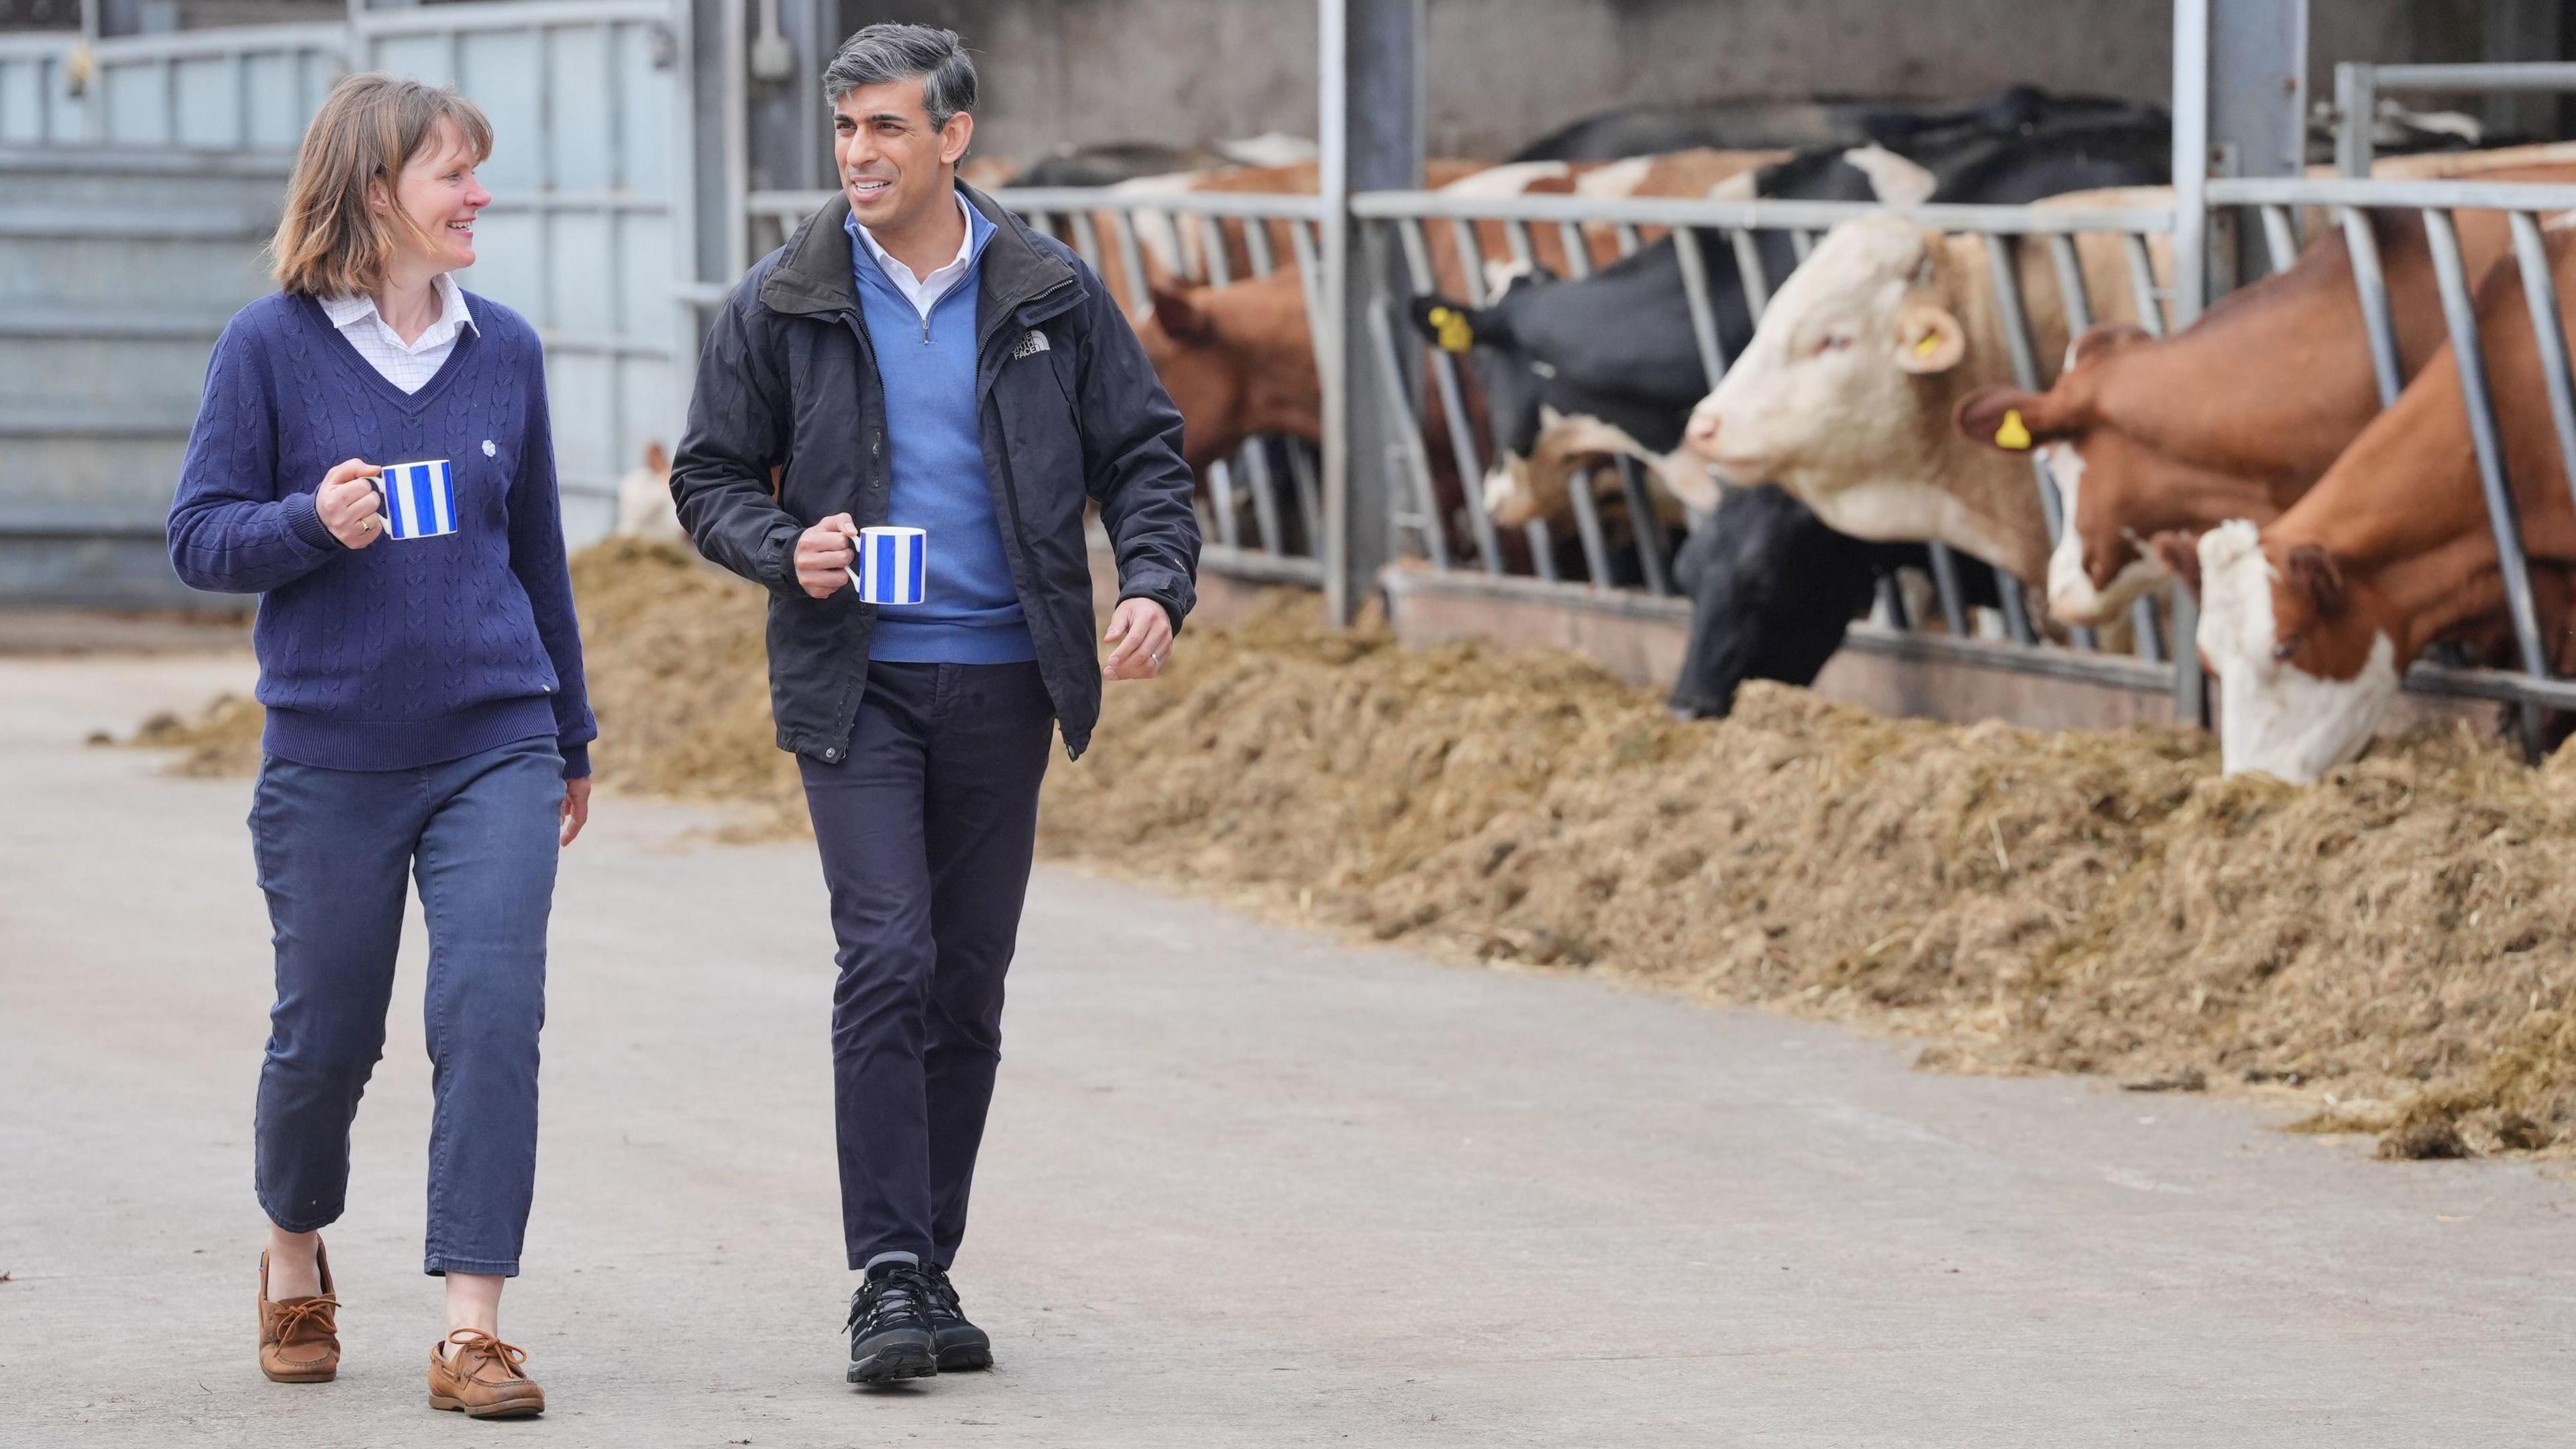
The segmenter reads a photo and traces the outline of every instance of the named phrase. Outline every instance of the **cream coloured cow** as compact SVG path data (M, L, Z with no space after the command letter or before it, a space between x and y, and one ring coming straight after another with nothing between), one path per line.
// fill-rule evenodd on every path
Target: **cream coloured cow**
M2012 380L2012 357L1995 300L1985 238L1942 234L1893 212L1849 221L1831 231L1773 298L1745 352L1694 411L1683 441L1690 452L1732 482L1780 484L1834 528L1864 539L1944 542L2036 585L2046 577L2051 543L2030 464L1957 435L1949 420L1956 403L1979 387ZM2043 375L2052 375L2068 344L2066 314L2048 247L2036 240L2019 247L2020 288ZM2086 290L2097 318L2118 323L2137 316L2121 238L2086 235L2077 239ZM2170 205L2163 188L2125 188L2050 198L2040 207L2095 208Z

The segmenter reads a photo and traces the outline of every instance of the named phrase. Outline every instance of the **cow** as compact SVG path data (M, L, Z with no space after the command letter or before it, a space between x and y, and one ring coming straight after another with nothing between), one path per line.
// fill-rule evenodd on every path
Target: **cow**
M1999 454L1952 431L1953 407L1980 386L2012 377L2013 356L1995 299L1987 237L1928 230L1902 215L1880 214L1837 225L1775 295L1752 338L1718 386L1692 410L1683 442L1692 455L1735 483L1776 483L1797 495L1830 526L1863 538L1942 542L2035 584L2044 576L2051 545L2027 458ZM2043 367L2053 364L2067 345L2066 313L2050 251L2033 243L2015 252L2025 313ZM2085 289L2101 313L2120 318L2136 316L2124 245L2118 236L2085 235L2076 239ZM2157 188L2051 197L2041 207L2171 206L2170 194Z
M679 541L687 536L678 521L668 483L669 463L667 452L660 441L648 441L639 464L618 481L611 532L616 536Z
M1277 433L1321 443L1321 403L1304 282L1294 271L1285 270L1226 286L1157 286L1137 330L1149 359L1184 419L1184 457L1195 470L1230 456L1250 437Z
M2409 666L2434 642L2459 640L2489 659L2513 657L2503 581L2475 457L2456 354L2445 346L2387 410L2371 421L2311 489L2266 525L2235 517L2197 536L2185 529L2157 534L2151 548L2202 599L2196 646L2219 683L2219 724L2226 773L2265 773L2297 785L2311 783L2365 745ZM2570 584L2576 581L2576 525L2519 264L2507 255L2482 278L2474 296L2483 354L2532 580L2547 664L2557 673L2576 665ZM2576 311L2576 234L2559 231L2544 239L2565 328Z
M1843 643L1852 622L1868 609L1879 582L1910 569L1918 579L1931 567L1928 552L1921 544L1869 542L1832 530L1787 491L1773 487L1723 488L1709 525L1687 536L1676 555L1675 580L1693 601L1686 652L1666 704L1683 719L1727 716L1743 680L1757 678L1809 684ZM1992 606L1998 602L1992 573L1968 570L1961 578L1962 604Z
M2063 623L2096 624L2120 617L2132 600L2164 585L2170 572L2137 541L2174 529L2202 530L2232 516L2267 523L2304 493L2380 409L2346 236L2326 227L2288 269L2230 293L2185 331L2163 340L2128 326L2103 328L2080 338L2054 385L2039 394L2001 383L1962 399L1953 419L1957 432L1980 445L2041 453L2059 490L2068 523L2047 565L2049 609ZM2428 246L2420 219L2412 212L2365 212L2381 260L2403 378L2415 375L2445 340ZM2382 177L2562 182L2576 178L2576 146L2393 158L2374 169ZM2459 212L2457 219L2467 273L2476 278L2510 245L2505 221L2498 212Z

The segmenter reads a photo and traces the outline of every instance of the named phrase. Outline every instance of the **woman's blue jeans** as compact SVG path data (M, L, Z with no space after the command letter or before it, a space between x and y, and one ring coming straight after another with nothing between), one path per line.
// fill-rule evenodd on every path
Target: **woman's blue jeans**
M285 1230L315 1231L342 1216L350 1167L350 1128L361 1094L382 1051L409 874L417 882L430 942L424 1017L435 1092L429 1156L425 1272L516 1275L533 1185L547 928L557 864L562 761L551 738L536 737L423 768L360 772L323 769L271 757L263 764L250 819L257 869L274 928L276 1000L255 1110L256 1182L259 1204Z

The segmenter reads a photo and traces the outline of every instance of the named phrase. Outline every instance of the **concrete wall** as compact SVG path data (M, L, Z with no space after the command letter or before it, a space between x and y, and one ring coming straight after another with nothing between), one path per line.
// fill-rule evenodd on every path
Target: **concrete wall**
M1569 120L1622 103L1831 93L1893 96L1968 95L2012 82L2162 101L2170 87L2170 6L2146 0L1426 0L1429 146L1443 153L1496 157ZM979 52L988 100L978 115L980 150L1025 160L1059 143L1135 139L1198 142L1271 130L1313 134L1316 45L1313 6L1276 0L841 0L842 32L878 18L914 20L957 28ZM2312 0L2312 51L2318 96L2328 94L2334 61L2472 59L2480 54L2485 0Z

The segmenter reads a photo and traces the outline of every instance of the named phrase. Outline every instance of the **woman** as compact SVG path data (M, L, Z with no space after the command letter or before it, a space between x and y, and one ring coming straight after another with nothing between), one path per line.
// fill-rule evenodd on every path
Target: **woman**
M281 291L241 310L217 344L168 527L170 556L181 578L202 589L257 593L265 758L248 824L273 924L277 995L255 1111L256 1186L271 1227L261 1261L259 1363L271 1380L325 1382L337 1371L336 1296L319 1231L344 1211L351 1117L382 1043L409 873L417 882L430 940L425 1017L434 1077L425 1271L444 1276L448 1333L430 1355L430 1404L484 1418L539 1414L545 1399L497 1324L503 1280L516 1274L532 1188L546 931L558 853L586 823L592 721L560 523L539 341L519 315L459 288L450 274L475 262L474 220L490 198L474 178L492 143L483 114L453 93L382 75L354 75L335 85L305 134L272 250ZM445 488L433 470L388 467L445 460Z

